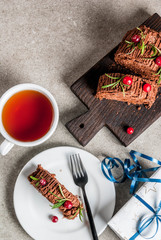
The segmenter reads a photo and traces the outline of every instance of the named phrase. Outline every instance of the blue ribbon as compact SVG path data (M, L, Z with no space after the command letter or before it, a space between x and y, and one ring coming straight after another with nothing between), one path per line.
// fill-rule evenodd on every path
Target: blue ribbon
M141 182L152 182L161 183L161 179L148 178L146 174L148 172L150 172L155 171L161 167L157 167L145 169L142 169L142 167L139 162L136 156L138 156L155 163L161 166L161 161L138 152L133 150L130 151L130 155L132 158L134 163L132 164L130 163L130 159L125 159L125 161L124 162L118 158L113 158L107 157L102 161L101 168L103 173L107 179L115 183L120 183L124 182L127 178L131 180L130 193L134 195L144 206L148 208L153 214L151 217L147 218L143 218L143 220L139 222L138 226L137 231L129 240L133 240L152 224L153 221L156 220L156 230L152 237L145 239L151 239L157 234L159 226L159 222L161 222L161 215L159 215L159 213L161 209L161 200L159 204L156 211L146 202L139 196L135 193L137 187L140 181ZM120 165L123 173L122 176L119 181L113 176L112 171L113 167L119 168ZM108 160L107 164L106 160Z
M146 174L148 172L156 171L156 170L160 168L160 167L149 168L147 169L142 169L142 167L139 162L136 156L142 157L143 158L147 160L155 163L161 166L161 161L158 160L154 158L150 157L146 155L133 150L131 150L130 153L129 153L132 158L134 162L133 164L130 163L130 159L125 159L125 161L124 162L118 158L113 158L107 157L102 161L101 166L102 171L105 177L109 180L115 183L120 183L124 182L127 178L131 180L130 193L133 194L134 194L139 183L140 182L154 182L161 183L161 179L148 178ZM112 171L112 170L114 167L119 168L119 166L121 166L123 174L120 180L118 180L113 176ZM107 164L106 161L106 160L108 160Z
M137 238L146 228L150 226L155 219L156 221L156 230L152 237L146 238L147 237L143 237L147 239L151 239L157 234L159 227L159 222L161 222L161 215L159 215L159 213L161 209L161 200L160 202L156 210L155 210L146 202L139 196L136 194L133 195L146 207L154 214L151 217L143 218L142 222L141 220L138 226L137 231L129 240L133 240Z

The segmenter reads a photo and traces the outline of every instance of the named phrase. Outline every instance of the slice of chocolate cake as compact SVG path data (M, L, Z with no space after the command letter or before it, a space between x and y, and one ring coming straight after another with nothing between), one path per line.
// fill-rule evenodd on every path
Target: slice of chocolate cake
M161 55L161 33L143 25L139 27L141 28L136 28L127 32L122 41L119 45L118 49L115 54L115 59L116 63L121 65L129 69L137 74L141 74L141 76L145 77L152 80L157 80L158 82L160 74L156 75L161 67L156 63L156 58Z
M74 219L81 212L82 206L82 205L77 197L67 190L64 185L63 185L56 179L55 174L50 174L47 170L43 169L41 165L38 165L38 166L35 172L31 173L28 177L28 179L33 186L46 198L53 204L56 206L55 204L58 204L59 209L63 214L65 218L70 219ZM66 199L72 203L72 208L68 209L64 206L65 200L62 199ZM64 202L63 203L60 207L59 205L60 201ZM44 179L43 180L43 181L40 180Z
M102 75L99 79L99 81L97 89L96 98L99 98L101 101L103 98L107 99L121 101L126 102L129 104L133 104L138 105L143 104L150 108L154 102L155 101L158 89L158 85L153 81L148 80L137 76L121 74L122 73L109 73ZM132 80L128 83L127 81L128 79Z

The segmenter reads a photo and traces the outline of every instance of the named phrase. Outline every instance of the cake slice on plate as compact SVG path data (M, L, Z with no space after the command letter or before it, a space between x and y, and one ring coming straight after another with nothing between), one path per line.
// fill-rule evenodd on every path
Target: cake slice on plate
M80 218L82 215L81 211L83 207L79 200L77 196L74 195L66 189L64 185L63 185L56 179L55 174L51 174L40 165L39 164L35 172L31 173L28 177L28 179L33 186L47 199L53 204L53 208L57 208L58 207L59 209L63 214L65 218L70 219L74 219L79 214ZM70 206L69 208L66 201L70 202Z
M119 45L118 49L115 54L115 59L116 63L121 65L129 69L133 72L147 78L151 80L161 81L160 73L161 61L161 32L158 32L144 25L143 25L139 27L141 28L136 28L127 32L122 41Z
M119 73L109 73L101 76L99 79L96 96L97 99L98 97L101 101L103 98L107 99L121 101L126 102L129 104L133 104L138 105L143 104L147 106L149 108L152 106L155 101L158 90L158 85L155 81L151 81L137 76L131 75L127 75Z

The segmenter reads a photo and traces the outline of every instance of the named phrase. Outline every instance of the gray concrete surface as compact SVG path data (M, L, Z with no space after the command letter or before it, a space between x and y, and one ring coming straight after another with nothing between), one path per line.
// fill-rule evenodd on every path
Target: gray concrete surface
M22 167L34 156L38 153L46 149L57 146L68 145L82 148L64 126L66 122L87 110L69 89L70 85L75 81L118 43L125 32L129 29L140 24L148 17L157 11L161 16L161 4L160 0L123 0L76 0L61 0L57 1L49 0L41 0L37 1L31 0L0 0L0 95L8 89L16 84L29 82L41 85L48 89L55 97L59 106L60 114L60 120L57 130L49 140L43 144L39 146L31 148L26 148L15 146L8 155L0 158L0 240L29 240L31 239L22 228L19 224L14 213L12 196L15 182L18 175ZM148 154L161 160L161 118L150 127L127 148L123 147L120 143L107 128L103 128L84 149L85 149L97 156L104 154L124 158L128 156L128 151L132 149ZM120 186L116 186L117 196L116 207L115 212L119 210L130 197L128 191L130 183L126 182ZM101 240L118 240L116 236L108 227L99 238ZM4 138L0 136L0 142ZM149 163L143 163L148 167Z

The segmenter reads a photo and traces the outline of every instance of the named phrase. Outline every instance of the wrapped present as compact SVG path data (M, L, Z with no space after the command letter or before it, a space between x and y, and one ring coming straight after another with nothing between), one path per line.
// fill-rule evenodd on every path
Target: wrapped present
M161 240L161 182L146 182L116 214L113 217L108 224L111 229L118 235L120 239L128 240L132 240L136 239L137 240L149 239L156 240ZM150 179L154 178L157 179L161 179L161 168L159 168L152 176Z

